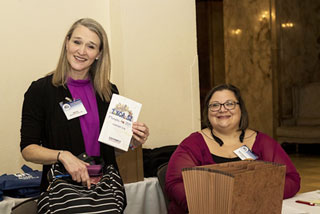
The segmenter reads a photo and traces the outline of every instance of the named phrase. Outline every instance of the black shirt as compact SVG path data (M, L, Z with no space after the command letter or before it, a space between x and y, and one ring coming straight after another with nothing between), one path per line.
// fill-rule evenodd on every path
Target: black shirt
M214 162L217 163L222 163L236 161L242 160L238 157L230 158L227 158L219 156L212 154L211 153Z

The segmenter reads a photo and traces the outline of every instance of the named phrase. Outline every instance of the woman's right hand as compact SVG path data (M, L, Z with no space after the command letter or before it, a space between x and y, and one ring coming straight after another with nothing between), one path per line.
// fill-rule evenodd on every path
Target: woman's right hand
M89 190L91 185L90 179L87 168L88 164L89 166L90 164L83 161L78 158L68 151L60 151L59 160L64 166L65 168L71 176L73 180L79 183L82 183L83 185L88 187Z

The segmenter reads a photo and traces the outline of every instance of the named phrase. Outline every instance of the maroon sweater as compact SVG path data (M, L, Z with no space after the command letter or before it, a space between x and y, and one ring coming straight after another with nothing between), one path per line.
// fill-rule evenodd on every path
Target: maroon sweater
M170 201L169 213L175 214L186 213L187 211L187 203L183 183L181 170L184 168L211 164L215 163L209 150L201 134L197 132L195 132L185 139L181 143L171 157L168 166L166 177L166 191ZM258 157L258 160L260 160L278 163L286 165L286 173L284 195L284 199L292 197L300 190L300 177L295 167L286 153L282 148L279 143L270 137L263 133L259 132L256 137L252 150Z

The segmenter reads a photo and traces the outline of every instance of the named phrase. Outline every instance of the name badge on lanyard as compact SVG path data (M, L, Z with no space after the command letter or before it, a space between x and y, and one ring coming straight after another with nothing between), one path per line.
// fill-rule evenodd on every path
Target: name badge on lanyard
M68 120L70 120L81 116L87 114L87 112L81 100L79 99L73 100L73 101L69 98L66 97L66 100L68 100L68 102L63 102L63 101L59 103Z
M256 160L258 158L248 147L244 145L239 148L235 150L234 151L235 154L242 160Z

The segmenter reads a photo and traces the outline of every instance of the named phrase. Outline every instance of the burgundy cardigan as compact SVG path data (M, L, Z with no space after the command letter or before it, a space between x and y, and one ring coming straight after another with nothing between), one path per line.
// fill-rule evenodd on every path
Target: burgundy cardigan
M187 213L187 203L183 183L181 170L184 168L204 165L213 164L215 163L209 150L201 134L197 132L195 132L185 139L181 143L171 157L168 166L166 177L166 191L170 201L169 214ZM282 148L280 144L270 137L263 133L259 132L253 145L252 150L258 157L258 160L260 160L278 163L286 165L286 173L284 193L284 199L292 197L300 190L300 177L295 167L286 153Z

